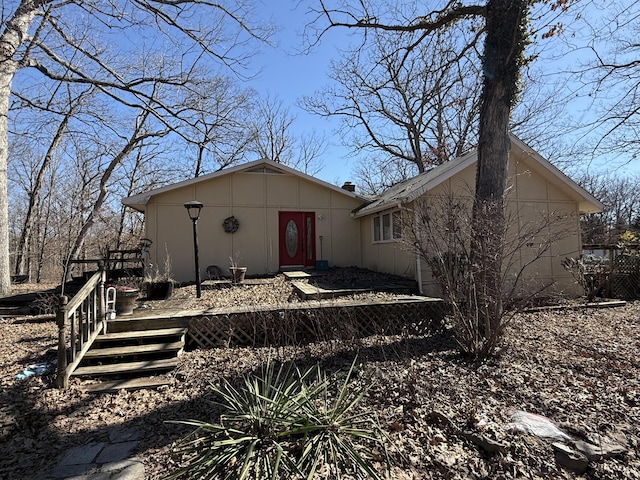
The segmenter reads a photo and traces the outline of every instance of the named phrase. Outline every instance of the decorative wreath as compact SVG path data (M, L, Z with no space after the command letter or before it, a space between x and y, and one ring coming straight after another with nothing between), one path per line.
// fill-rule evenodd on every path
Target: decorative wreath
M223 222L222 226L223 226L225 232L229 233L233 233L237 231L239 227L239 221L233 216L226 218Z

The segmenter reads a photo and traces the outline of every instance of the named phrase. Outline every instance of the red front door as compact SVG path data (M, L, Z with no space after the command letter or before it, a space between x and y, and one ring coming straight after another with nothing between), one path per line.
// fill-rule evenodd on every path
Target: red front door
M315 214L312 212L279 212L279 263L281 267L290 267L297 266L302 267L315 266Z

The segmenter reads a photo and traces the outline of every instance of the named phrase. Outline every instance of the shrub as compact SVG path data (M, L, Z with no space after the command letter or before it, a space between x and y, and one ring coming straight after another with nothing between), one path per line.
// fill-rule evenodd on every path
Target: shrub
M302 372L292 363L277 366L269 360L258 375L244 376L240 389L225 381L221 387L210 387L222 400L218 403L223 409L218 425L195 420L173 422L196 427L193 431L177 444L175 452L186 459L186 464L168 478L239 479L312 478L320 469L331 478L339 478L346 473L356 478L381 478L373 464L374 460L382 461L388 468L389 462L385 444L386 439L373 412L358 408L359 403L368 390L368 385L353 387L354 362L337 391L333 392L334 381L316 365Z
M608 284L611 271L608 258L603 257L585 256L578 258L567 257L562 262L563 267L569 271L575 279L576 283L582 287L586 296L587 302L592 302L597 296L601 296Z
M447 303L456 340L462 353L474 359L483 359L497 352L503 334L515 314L553 284L553 280L537 275L536 271L545 263L551 248L560 240L574 234L576 220L571 213L560 211L506 209L510 213L503 218L504 203L498 202L474 203L475 192L445 190L436 195L425 196L415 201L411 207L403 210L403 223L402 242L407 250L418 255L431 272L438 293ZM481 216L473 213L479 209L483 210ZM492 221L476 222L479 218Z

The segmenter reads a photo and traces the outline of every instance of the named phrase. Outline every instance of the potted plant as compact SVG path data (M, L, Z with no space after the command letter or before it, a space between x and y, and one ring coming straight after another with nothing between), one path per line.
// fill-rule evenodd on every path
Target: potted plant
M107 305L108 308L112 308L114 310L116 315L131 315L136 305L136 300L138 299L140 291L140 277L123 277L107 285L106 287L115 289L115 298L112 305ZM109 295L107 295L107 300L109 300Z
M171 274L171 260L165 245L165 254L164 267L162 271L160 271L157 265L149 264L145 274L144 283L146 291L146 298L149 300L161 300L170 298L173 292L174 286L174 281Z
M115 305L116 314L122 316L127 315L131 315L136 305L136 301L138 297L140 290L132 286L126 285L115 285L116 292Z
M229 257L230 262L229 271L231 275L231 279L233 284L241 284L244 280L247 269L247 267L239 266L241 258L238 252L233 256Z

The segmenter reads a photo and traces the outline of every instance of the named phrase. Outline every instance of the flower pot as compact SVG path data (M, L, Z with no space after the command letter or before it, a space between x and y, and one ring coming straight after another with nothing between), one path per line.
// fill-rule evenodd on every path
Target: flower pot
M174 285L173 281L161 281L157 282L150 282L146 284L146 296L148 300L164 300L170 298L173 293Z
M239 284L243 282L244 280L247 269L247 267L230 267L229 270L231 274L231 279L233 284Z
M117 315L131 315L135 307L139 292L139 289L128 288L130 289L116 289L115 309Z

